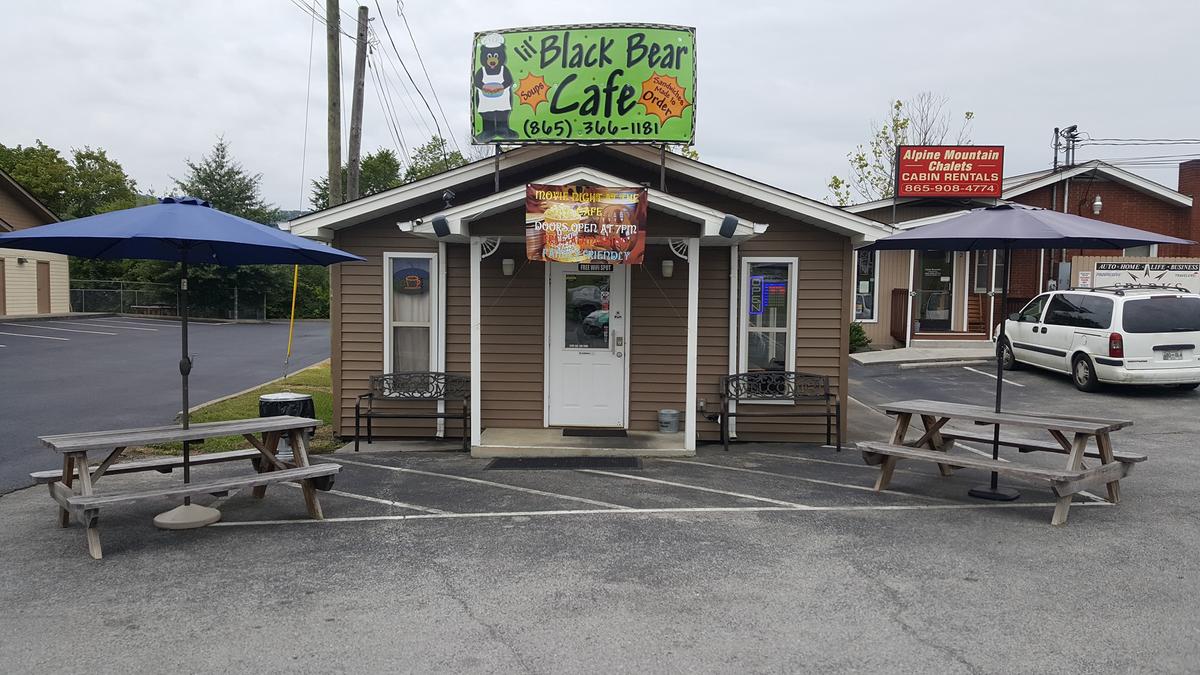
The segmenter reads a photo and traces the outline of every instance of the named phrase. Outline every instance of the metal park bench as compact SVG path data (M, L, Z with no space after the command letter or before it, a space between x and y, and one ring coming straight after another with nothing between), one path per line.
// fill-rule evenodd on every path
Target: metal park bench
M827 444L831 444L835 436L837 450L841 451L841 417L840 402L830 388L830 378L826 376L792 371L760 371L725 376L721 380L721 410L718 416L724 450L729 450L730 420L735 417L824 417L826 422L825 432ZM788 406L773 406L766 410L753 411L732 409L731 404L739 403L784 402L800 405Z
M369 392L359 395L355 407L355 420L354 451L359 451L360 427L362 418L366 420L368 445L373 441L372 418L425 419L463 419L463 435L462 446L464 451L470 451L470 380L468 376L436 372L402 372L371 376L369 382ZM438 402L461 401L461 412L418 411L397 409L377 409L376 405L386 401L398 402L419 401Z

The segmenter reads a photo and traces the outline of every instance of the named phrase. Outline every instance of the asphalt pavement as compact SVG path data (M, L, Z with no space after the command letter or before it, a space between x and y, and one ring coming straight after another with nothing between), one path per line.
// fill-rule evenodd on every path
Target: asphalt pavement
M142 317L76 317L60 320L21 321L0 316L0 494L30 485L29 472L56 467L56 456L41 446L36 437L42 435L170 424L181 409L179 363L181 330L179 322ZM255 386L282 375L288 328L286 322L263 324L191 322L188 346L195 362L189 382L192 405ZM329 357L329 324L325 321L302 321L297 323L290 370L294 371Z

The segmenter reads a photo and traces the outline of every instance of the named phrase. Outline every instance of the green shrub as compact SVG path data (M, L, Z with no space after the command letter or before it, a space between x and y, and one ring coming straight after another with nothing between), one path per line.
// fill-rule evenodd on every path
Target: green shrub
M852 322L849 327L850 351L852 353L863 351L869 348L871 341L860 322Z

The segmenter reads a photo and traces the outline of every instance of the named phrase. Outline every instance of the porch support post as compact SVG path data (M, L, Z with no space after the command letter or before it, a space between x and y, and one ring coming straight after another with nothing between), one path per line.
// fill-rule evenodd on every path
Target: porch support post
M1039 249L1038 253L1039 257L1038 266L1038 282L1037 289L1038 295L1044 291L1045 281L1044 266L1046 254L1046 250Z
M729 304L728 375L736 375L739 371L739 353L738 336L740 310L739 301L741 296L740 285L740 248L737 244L730 248ZM726 422L730 438L736 438L736 417L730 417ZM729 401L729 408L731 412L736 412L736 401Z
M481 241L479 237L471 236L470 241L470 359L471 410L470 441L472 448L481 444L481 300Z
M904 347L910 346L912 341L913 311L913 279L915 272L915 250L910 250L910 255L908 269L908 289L906 307L906 334Z
M698 318L700 238L689 238L688 243L688 296L687 341L685 420L685 450L696 451L697 411Z
M987 286L987 296L989 300L988 322L987 329L988 340L992 339L993 331L995 324L995 297L995 276L997 265L997 252L994 248L991 252L991 263L989 268L989 272Z

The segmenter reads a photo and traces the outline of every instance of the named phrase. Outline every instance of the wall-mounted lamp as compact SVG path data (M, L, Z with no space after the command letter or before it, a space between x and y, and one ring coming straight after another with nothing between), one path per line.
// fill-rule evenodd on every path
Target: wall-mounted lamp
M726 238L732 238L735 234L738 223L738 219L734 216L730 215L724 215L719 231L720 236Z
M1096 195L1096 196L1092 204L1092 208L1093 214L1098 215L1101 213L1103 205L1100 195Z
M504 258L501 263L502 271L505 276L513 276L515 269L515 260L511 258Z
M432 219L432 227L436 236L440 238L450 235L450 229L448 219L443 216L438 216Z
M674 265L674 261L670 259L666 259L662 261L662 278L668 278L672 277L673 273Z
M28 259L24 257L19 257L16 259L18 265L23 265L27 263Z

